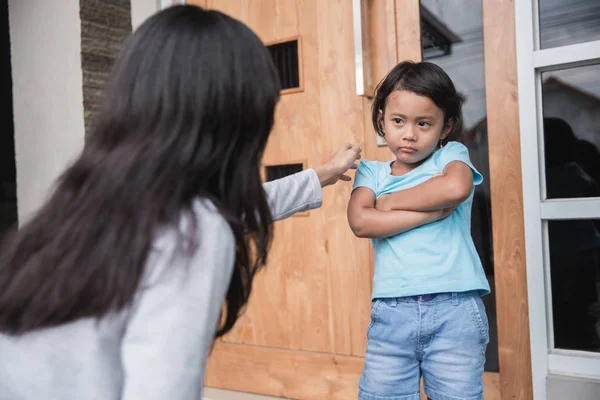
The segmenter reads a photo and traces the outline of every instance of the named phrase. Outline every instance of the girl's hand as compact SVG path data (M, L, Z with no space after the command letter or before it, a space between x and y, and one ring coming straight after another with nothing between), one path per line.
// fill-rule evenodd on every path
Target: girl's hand
M351 177L344 174L350 169L357 169L356 161L360 159L362 148L359 146L348 144L346 144L339 148L329 162L314 169L320 181L322 187L334 184L339 180L346 181L351 181Z

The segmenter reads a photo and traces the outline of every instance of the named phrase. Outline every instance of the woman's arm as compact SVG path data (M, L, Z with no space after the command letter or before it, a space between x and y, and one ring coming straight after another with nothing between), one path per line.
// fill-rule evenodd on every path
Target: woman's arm
M360 187L355 190L351 196L348 208L348 218L349 224L352 230L357 237L375 238L380 238L392 236L438 220L444 218L449 214L445 211L439 210L426 212L410 211L382 211L374 208L375 198L375 194L369 189L364 187Z
M356 169L355 161L360 159L361 147L353 146L347 144L341 147L334 155L330 161L316 168L303 171L284 178L268 182L263 185L270 205L274 221L284 219L296 213L320 207L322 203L322 187L334 184L339 180L348 181L352 179L344 174L350 169Z
M473 188L473 173L470 167L461 161L453 161L445 167L443 174L438 175L419 185L412 188L381 196L377 201L376 208L383 211L390 210L423 211L430 211L450 208L454 208L466 200L470 195Z
M263 184L274 221L282 220L298 212L304 211L320 207L322 203L322 189L316 172L312 168L280 179Z
M206 362L218 324L221 307L229 285L233 269L235 254L235 241L228 224L214 209L205 208L198 217L199 234L198 239L199 247L194 254L184 255L177 246L174 237L163 237L151 253L146 266L149 277L142 282L132 306L122 344L121 353L125 377L121 400L197 400L202 398L201 394Z

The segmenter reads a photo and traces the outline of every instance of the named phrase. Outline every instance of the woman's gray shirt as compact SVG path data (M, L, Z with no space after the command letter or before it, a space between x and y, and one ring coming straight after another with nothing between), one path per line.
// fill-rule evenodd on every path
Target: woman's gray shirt
M235 253L235 240L227 222L208 201L197 200L193 206L197 220L199 245L194 254L183 254L177 250L176 232L171 230L159 233L148 257L144 275L131 306L118 313L99 319L83 319L57 327L36 331L17 337L0 335L0 400L200 400L206 362L216 329L222 304L232 275ZM275 221L283 219L297 212L320 207L322 200L320 183L314 170L307 170L264 185Z

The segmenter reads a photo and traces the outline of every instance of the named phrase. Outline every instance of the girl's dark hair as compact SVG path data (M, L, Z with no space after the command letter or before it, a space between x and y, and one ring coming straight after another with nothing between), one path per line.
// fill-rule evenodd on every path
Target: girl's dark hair
M256 269L265 263L272 233L270 226L272 219L259 173L259 164L273 124L274 112L280 90L278 78L269 53L257 36L242 23L216 11L206 11L193 6L176 6L158 13L145 22L124 45L113 68L96 121L82 154L61 176L53 193L37 214L18 231L6 236L0 249L0 331L11 335L67 323L85 317L99 317L124 308L130 304L142 277L148 255L157 232L166 226L179 231L179 249L190 252L202 245L193 234L197 226L191 206L196 198L210 199L230 225L236 240L235 268L226 297L226 316L222 319L217 336L230 330L248 299ZM178 227L182 217L191 218L193 228L183 231Z
M372 121L376 132L379 136L384 137L384 116L388 97L393 91L404 90L412 92L418 95L430 98L444 113L444 123L451 121L453 130L441 141L444 145L450 141L459 141L463 128L462 105L465 98L456 90L452 81L443 69L435 64L427 62L419 62L405 61L396 65L378 85L372 107Z

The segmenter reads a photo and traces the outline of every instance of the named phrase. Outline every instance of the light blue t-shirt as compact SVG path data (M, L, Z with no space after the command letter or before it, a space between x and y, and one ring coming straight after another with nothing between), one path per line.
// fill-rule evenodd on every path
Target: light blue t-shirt
M490 288L470 233L471 225L471 210L474 192L473 187L470 197L445 219L431 223L391 237L372 240L375 256L375 269L372 298L387 298L451 292L479 291L481 295L489 293ZM481 175L470 162L468 150L465 146L457 142L450 142L444 147L436 151L422 164L403 176L391 176L391 162L361 161L357 169L353 190L359 187L365 187L373 191L376 197L417 186L443 171L451 161L461 161L468 165L473 172L474 186L484 181Z

